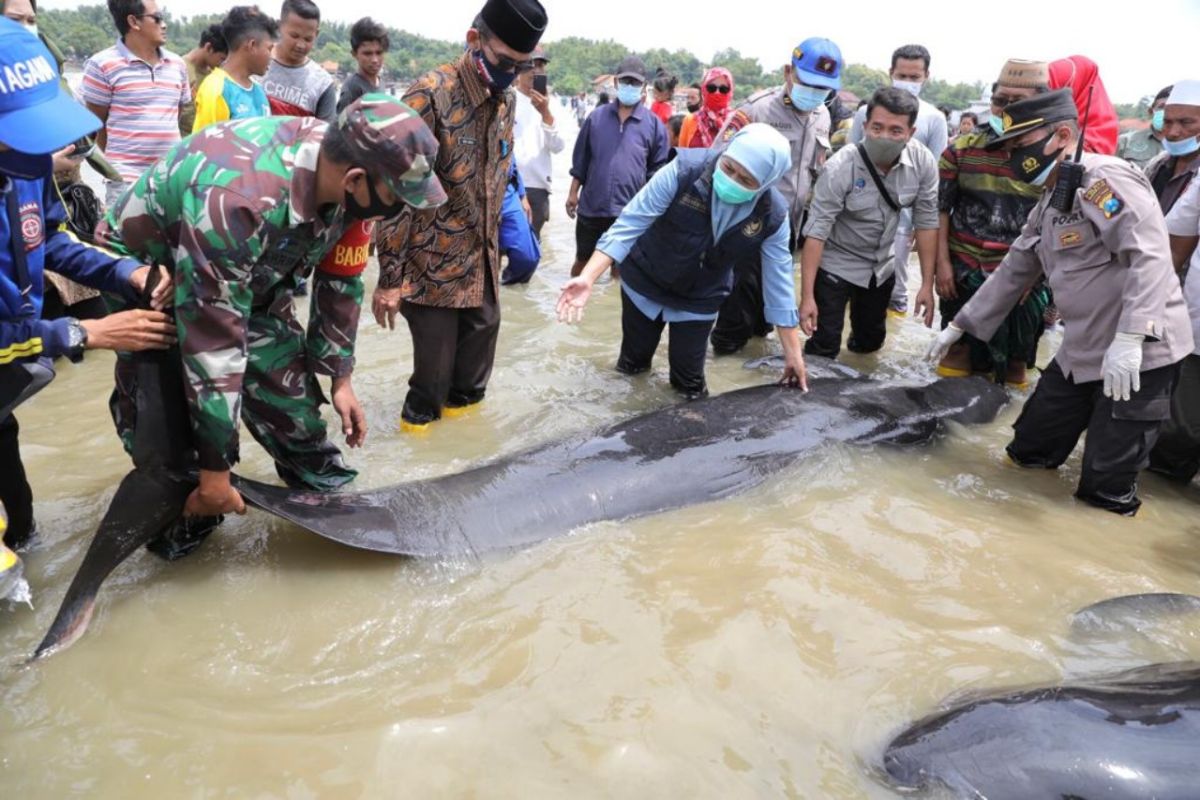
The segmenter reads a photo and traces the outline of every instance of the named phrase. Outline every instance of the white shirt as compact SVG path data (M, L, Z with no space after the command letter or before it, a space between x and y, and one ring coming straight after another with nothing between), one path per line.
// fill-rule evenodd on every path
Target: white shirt
M1168 233L1175 236L1200 237L1200 180L1193 180L1172 208L1166 219ZM1194 337L1197 344L1193 354L1200 355L1200 245L1192 254L1183 288L1183 292L1191 319Z
M540 114L527 96L518 91L516 95L516 102L513 133L514 141L513 153L520 173L526 187L550 191L552 171L551 156L562 151L566 145L554 126L545 125Z

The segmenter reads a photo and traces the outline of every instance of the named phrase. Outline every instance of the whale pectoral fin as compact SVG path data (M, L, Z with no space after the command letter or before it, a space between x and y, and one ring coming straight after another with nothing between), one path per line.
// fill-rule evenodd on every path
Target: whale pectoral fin
M84 633L90 621L100 586L115 568L139 548L167 530L180 516L193 484L176 480L154 471L135 469L123 479L69 587L52 625L30 660L38 660L68 647Z
M411 556L427 555L427 549L405 536L402 524L391 507L361 493L329 493L290 489L235 476L235 485L247 503L269 514L285 520L321 537L349 546L374 552Z

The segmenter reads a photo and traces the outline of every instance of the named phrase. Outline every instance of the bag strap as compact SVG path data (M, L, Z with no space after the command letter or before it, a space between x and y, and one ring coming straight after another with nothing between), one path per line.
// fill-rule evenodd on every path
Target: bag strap
M901 209L885 186L883 180L879 174L875 166L867 154L863 144L860 142L856 144L856 148L876 186L886 203L893 212L899 213Z
M6 198L6 212L8 217L10 241L17 285L22 297L23 306L20 314L33 313L32 290L33 286L28 267L27 254L21 224L17 186L10 178Z

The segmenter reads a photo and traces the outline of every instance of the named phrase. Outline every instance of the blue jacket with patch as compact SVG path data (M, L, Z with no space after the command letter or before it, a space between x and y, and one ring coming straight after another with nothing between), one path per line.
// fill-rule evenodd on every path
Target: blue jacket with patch
M130 259L119 258L105 250L79 241L66 227L66 213L51 179L23 180L0 174L0 365L43 356L56 357L67 352L69 340L67 319L42 321L44 270L49 269L86 286L134 297L129 276L142 265ZM26 274L21 276L16 257L18 247L24 249Z

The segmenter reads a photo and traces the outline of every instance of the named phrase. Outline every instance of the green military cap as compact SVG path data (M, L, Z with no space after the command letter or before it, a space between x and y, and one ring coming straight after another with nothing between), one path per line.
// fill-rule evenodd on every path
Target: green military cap
M1028 98L1012 103L1005 107L1001 116L1002 126L1002 133L986 145L989 149L996 149L1005 142L1038 128L1056 122L1078 120L1078 112L1070 88L1034 95Z
M400 200L415 208L426 209L442 205L448 197L434 171L439 143L419 114L403 102L383 93L368 93L346 107L338 117L337 123L355 157L355 161L374 175L383 179Z

